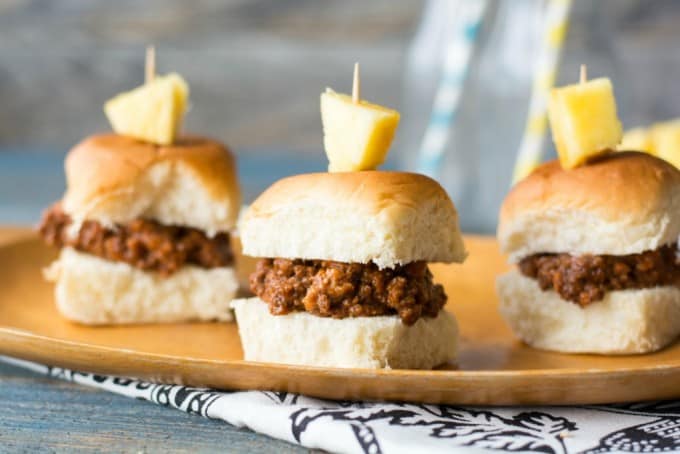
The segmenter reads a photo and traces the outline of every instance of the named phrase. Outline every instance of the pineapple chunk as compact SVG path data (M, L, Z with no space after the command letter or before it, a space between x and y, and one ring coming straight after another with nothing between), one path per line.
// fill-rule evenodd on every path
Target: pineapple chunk
M622 126L617 116L615 99L611 82L606 77L551 90L548 113L554 141L563 168L572 168L582 164L590 158L616 148L622 137Z
M172 144L180 128L187 103L189 89L187 84L182 77L175 73L157 77L153 81L127 92L120 94L106 102L104 110L115 132L119 134L162 145Z
M680 168L680 119L654 125L651 129L651 136L656 156L665 160L677 167Z
M652 135L649 130L643 127L638 127L625 131L621 143L618 147L619 150L624 151L643 151L651 154L655 154L653 144Z
M363 101L354 104L350 96L333 92L329 88L321 96L321 112L324 135L324 147L329 160L329 172L336 172L357 171L374 169L384 162L400 118L397 111Z

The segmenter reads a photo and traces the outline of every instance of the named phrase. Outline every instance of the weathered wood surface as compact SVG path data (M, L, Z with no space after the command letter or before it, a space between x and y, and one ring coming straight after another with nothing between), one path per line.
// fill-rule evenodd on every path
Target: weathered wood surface
M43 377L19 368L0 363L0 392L2 407L0 418L0 452L77 452L108 451L137 453L186 452L233 452L237 453L264 452L290 453L309 452L309 450L281 441L260 435L246 429L239 429L222 422L187 414L176 410L62 381Z

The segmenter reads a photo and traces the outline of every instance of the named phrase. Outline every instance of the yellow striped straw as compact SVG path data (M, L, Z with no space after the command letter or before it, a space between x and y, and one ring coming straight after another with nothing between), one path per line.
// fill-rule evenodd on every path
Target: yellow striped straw
M545 27L543 31L541 50L535 67L532 91L526 125L516 161L513 176L513 184L530 174L541 162L543 157L543 147L547 126L547 108L549 93L554 85L558 64L568 25L568 21L572 0L550 0L547 5Z

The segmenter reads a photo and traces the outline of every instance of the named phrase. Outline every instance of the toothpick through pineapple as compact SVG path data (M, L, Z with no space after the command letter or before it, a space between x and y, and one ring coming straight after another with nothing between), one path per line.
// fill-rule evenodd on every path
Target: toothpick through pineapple
M579 83L552 89L548 107L548 115L553 135L553 139L562 168L569 169L585 164L592 158L611 152L621 142L622 128L618 118L612 83L608 78L587 79L587 65L581 65Z
M321 113L324 135L324 147L329 160L329 172L347 172L352 171L375 170L385 159L399 121L399 115L397 111L362 100L360 93L360 83L359 64L355 62L353 80L352 94L337 93L329 88L321 95Z
M146 47L145 72L145 83L148 84L154 80L156 73L156 68L155 46L151 45Z
M145 83L130 91L122 93L107 101L104 108L107 117L116 133L159 145L168 145L173 143L180 129L188 101L189 88L185 80L175 72L165 75L156 75L155 48L149 45L146 50L145 68Z
M352 100L355 104L359 103L360 99L360 75L359 64L357 61L354 66L353 82L352 95Z
M581 64L580 69L580 76L579 78L580 84L583 84L587 82L587 67L585 64Z

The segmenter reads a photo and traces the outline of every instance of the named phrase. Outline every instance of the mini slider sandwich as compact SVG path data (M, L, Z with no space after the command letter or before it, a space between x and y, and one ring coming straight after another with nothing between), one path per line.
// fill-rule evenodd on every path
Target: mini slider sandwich
M65 163L67 189L63 199L46 211L39 229L46 242L61 249L59 258L46 271L46 277L56 283L55 295L58 309L68 319L87 324L172 322L190 320L232 320L230 303L238 288L229 232L234 226L240 205L240 197L233 156L225 146L215 140L194 136L177 136L188 98L188 86L177 73L154 78L135 90L118 96L107 103L104 108L117 134L93 135L70 150Z
M426 262L462 262L466 256L454 205L439 184L426 176L408 173L370 170L384 160L399 119L397 112L329 91L320 98L325 137L324 141L332 172L293 176L279 181L263 193L247 211L240 225L244 254L261 258L250 278L251 289L257 297L233 301L246 360L332 367L393 368L429 369L456 360L457 326L454 316L444 309L447 297L442 286L434 282Z
M677 254L677 243L680 232L680 172L667 162L647 154L632 151L609 153L621 140L621 126L617 118L612 86L606 78L553 90L549 111L552 130L560 160L544 164L512 189L501 209L498 237L502 249L518 267L500 278L497 284L501 312L516 334L529 345L542 349L576 353L622 354L653 352L666 346L680 334L680 265Z

